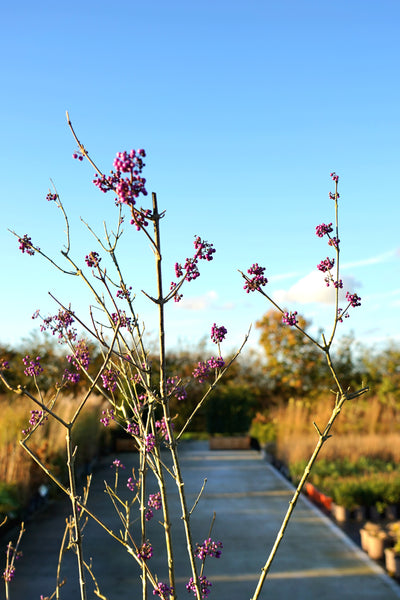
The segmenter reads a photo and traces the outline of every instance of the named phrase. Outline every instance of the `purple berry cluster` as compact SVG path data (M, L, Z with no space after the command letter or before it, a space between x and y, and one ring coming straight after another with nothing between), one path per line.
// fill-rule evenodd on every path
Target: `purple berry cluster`
M139 230L148 226L148 222L147 219L152 217L152 211L149 209L145 209L141 207L139 210L132 210L132 218L130 222L131 225L135 225L136 230L140 231Z
M339 177L335 172L331 172L333 173L330 173L330 175L333 181L337 183L338 183L339 179Z
M220 343L224 340L227 333L227 329L223 326L218 327L215 323L214 323L211 330L211 340L216 344Z
M60 341L65 340L72 342L76 340L77 334L77 330L71 326L75 321L73 317L73 313L69 310L64 310L60 309L57 315L51 316L44 318L40 329L42 332L49 329L54 336L56 333ZM37 311L34 316L38 316L38 311Z
M322 271L320 272L325 272L330 271L333 267L335 263L335 261L334 259L330 259L327 257L326 259L321 261L317 266L318 270Z
M180 300L182 299L183 295L176 292L174 295L174 300L176 303L181 301ZM175 282L171 282L170 287L170 292L172 292L177 287L177 283Z
M199 259L209 261L213 260L213 255L216 251L213 245L203 240L199 236L195 236L194 246L197 252L195 257Z
M201 598L203 599L207 599L210 593L212 585L207 579L204 575L203 575L199 577L201 594L202 594ZM191 577L186 585L186 588L188 592L193 591L195 596L196 596L196 588L192 577Z
M30 411L31 415L29 421L29 427L26 429L22 430L23 435L27 435L32 429L38 425L42 426L45 420L48 420L48 416L41 410L36 410L34 409Z
M124 288L118 289L116 295L116 297L120 299L124 299L129 301L131 298L131 293L132 287L126 288L125 286Z
M258 263L254 263L247 271L248 274L253 276L246 281L244 288L247 293L254 291L259 290L260 287L264 286L268 283L268 279L264 276L265 268L258 265Z
M113 165L117 172L128 173L135 172L133 171L141 172L144 165L142 160L146 155L143 149L136 150L138 151L131 150L129 154L126 151L117 153L116 157L114 161Z
M31 238L26 234L21 238L18 238L19 245L19 249L20 249L22 253L26 253L29 255L33 256L35 253L35 249L32 244Z
M161 494L162 493L158 492L157 493L149 495L148 504L148 506L155 509L156 510L161 510L162 507Z
M73 384L77 384L80 380L80 375L78 372L74 371L70 371L69 369L65 369L63 375L63 383L65 383L69 382Z
M338 249L339 247L340 241L341 240L336 237L331 237L328 242L328 246L329 245L333 247Z
M15 568L13 565L9 565L5 570L3 573L3 577L6 582L10 582L13 580L15 573Z
M218 558L220 558L222 551L223 545L221 541L214 542L210 537L201 544L196 544L196 555L200 560L205 560L207 556Z
M73 364L73 365L78 371L81 367L86 370L87 370L89 366L90 362L90 356L89 349L85 340L80 339L74 349L74 355L69 355L66 357L68 362Z
M282 318L283 323L288 325L293 326L297 325L298 322L297 317L297 311L293 311L295 312L285 312Z
M14 578L15 574L15 570L14 561L19 560L22 556L22 552L13 547L12 543L10 541L7 545L7 552L6 550L7 558L6 567L3 573L3 578L5 582L10 583ZM22 529L21 532L22 534ZM7 596L8 598L8 593Z
M334 267L335 263L335 259L327 257L327 258L323 260L317 265L317 269L324 273L328 273L324 280L328 288L332 282L335 288L342 288L343 284L342 280L336 281L332 275L330 271ZM321 224L316 227L316 233L318 237L329 236L328 245L338 248L339 240L335 237L331 237L330 234L333 230L330 223L329 225Z
M155 425L157 432L160 436L162 438L167 442L169 441L169 437L167 425L164 417L161 418L163 419L155 421ZM171 430L173 430L175 426L173 422L171 422L170 425Z
M129 422L126 428L127 433L128 433L133 436L138 436L139 434L139 426L135 423L133 423Z
M119 371L111 367L112 368L106 369L105 369L101 375L102 380L104 388L110 390L108 391L114 392L117 386L117 380L120 373Z
M198 379L199 383L203 383L210 375L213 369L218 369L222 368L225 364L224 360L220 357L214 358L216 357L211 357L208 361L204 362L198 362L197 366L194 370L192 374L194 378Z
M30 355L26 355L22 360L27 369L24 370L24 374L31 377L35 377L40 374L43 370L42 366L40 364L41 357L37 356L36 359L31 359Z
M30 255L28 256L33 256L35 253L35 249L32 245L32 241L30 237L26 234L22 238L18 238L19 246L19 251L20 249L23 255L25 252ZM39 247L38 250L40 249Z
M333 232L332 223L329 223L327 226L324 222L320 225L316 226L316 235L321 238L325 235L328 235Z
M197 279L200 275L198 264L199 260L204 260L209 261L213 260L213 255L216 251L212 244L202 240L199 236L195 236L194 244L195 252L194 256L191 258L187 258L183 266L181 263L175 262L175 275L177 279L182 278L187 281L191 281ZM182 297L183 296L176 293L174 297L175 302L179 302ZM171 282L170 289L172 292L177 286L177 282Z
M162 597L163 600L170 600L170 596L173 595L173 588L172 588L166 584L161 582L159 582L157 586L153 591L153 595L157 595Z
M141 175L144 165L143 159L146 155L143 149L133 150L129 152L119 152L114 161L115 171L111 171L107 178L104 174L100 176L96 174L93 183L103 192L113 191L117 194L116 204L125 204L133 208L140 194L147 195L145 187L146 180ZM127 177L122 176L127 173Z
M167 387L167 394L176 397L180 401L186 400L187 396L186 390L179 382L179 378L175 376L168 378L166 383Z
M45 411L41 410L34 409L29 412L31 412L31 416L29 422L32 427L36 426L39 422L42 426L44 421L48 419L48 416L44 414L44 412Z
M329 198L332 200L337 201L337 199L341 196L337 193L329 192Z
M146 521L150 521L153 517L154 516L153 509L156 510L161 510L162 506L161 498L161 494L159 491L158 493L149 495L148 503L148 507L145 512L145 517Z
M154 434L150 433L146 436L145 443L145 445L146 451L150 453L154 448L156 443L155 437Z
M113 408L109 408L105 410L102 410L102 415L103 415L100 421L105 427L108 427L111 421L116 419L115 418L115 413Z
M141 545L137 554L138 558L143 560L145 561L150 559L153 555L153 550L151 545L148 540Z
M222 368L225 364L224 360L220 357L215 358L213 355L210 359L208 359L207 363L210 369L218 369Z
M333 232L332 223L326 226L323 222L321 225L317 225L315 229L316 229L316 235L321 238L325 236L326 234L328 237L328 245L332 246L333 247L338 248L340 240L336 237L329 235Z
M357 307L361 306L361 297L359 297L356 293L352 294L351 294L348 292L346 292L346 298L351 306L353 307Z
M120 311L117 313L112 313L111 317L114 324L115 325L117 325L118 321L120 321L120 327L123 328L127 328L130 332L132 329L132 318L126 316L126 312L124 311Z
M128 489L133 492L134 491L136 486L137 486L137 482L131 477L129 477L126 484Z
M92 251L85 257L85 261L88 267L93 268L94 268L98 267L101 260L98 253L94 251Z

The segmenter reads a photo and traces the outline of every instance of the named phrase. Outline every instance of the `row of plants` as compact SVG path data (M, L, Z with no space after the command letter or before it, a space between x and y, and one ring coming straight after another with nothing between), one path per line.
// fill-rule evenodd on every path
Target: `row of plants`
M387 572L392 576L400 580L400 521L389 522L383 525L368 521L360 530L361 547L371 559L378 561L384 562Z
M360 529L361 546L371 559L384 563L387 573L400 580L400 521L394 520L400 511L400 473L396 446L389 451L382 452L377 444L372 444L367 453L366 448L371 436L363 435L364 443L359 444L359 456L354 451L351 455L343 453L349 446L349 436L342 436L337 437L335 447L327 458L320 458L315 464L306 484L306 490L311 500L328 511L338 521L344 521L350 515L356 516L365 524ZM279 464L278 456L282 454L282 446L278 442L279 433L282 429L271 414L258 413L253 419L249 433L258 440L259 444L269 452L272 460ZM290 463L287 473L296 486L299 482L306 466L306 462L302 460ZM285 412L293 414L293 403ZM364 521L367 515L378 521ZM343 451L338 450L336 459L332 453L339 449ZM302 402L298 407L303 408Z
M28 431L35 419L36 412L32 405L30 412L25 401L17 398L13 400L8 395L0 395L0 408L2 416L0 430L0 522L6 517L22 517L34 505L41 486L46 485L49 494L54 494L55 488L49 481L46 474L29 456L19 443L24 433ZM74 431L73 442L77 446L76 461L77 469L84 474L89 470L91 464L101 450L110 443L110 432L105 429L100 422L103 399L98 396L93 396L83 412L81 418ZM47 419L37 429L31 451L43 462L47 469L54 471L62 482L67 480L67 470L65 462L65 435L57 422ZM65 395L62 402L62 413L66 418L75 411L79 401L76 397Z
M390 506L400 504L400 470L395 463L386 461L379 457L371 457L365 456L353 461L349 458L342 460L322 460L317 463L314 470L310 475L309 482L333 500L335 504L341 506L350 511L360 507L375 507L379 513L383 514L386 508ZM290 465L290 473L293 480L297 481L300 477L301 463Z
M308 490L312 498L330 510L332 502L351 512L360 507L372 509L382 515L389 506L400 505L400 473L398 455L400 450L398 436L393 432L393 439L378 433L361 435L357 433L337 435L326 447L324 455L315 464L308 478ZM301 478L306 466L306 460L295 460L299 454L307 455L309 435L303 433L305 428L304 415L309 411L304 409L304 402L297 403L293 401L286 406L267 413L259 413L253 418L249 432L270 455L274 464L283 465L292 482L297 485ZM292 427L291 436L291 443L287 443L287 424ZM295 424L293 418L295 410L300 416ZM385 410L392 412L392 407ZM310 422L307 428L312 429Z
M350 476L337 478L333 477L326 478L322 483L322 488L326 495L330 496L337 505L342 506L348 510L353 510L359 507L375 507L379 514L383 514L389 506L398 505L400 502L400 471L389 473L372 473L361 476Z

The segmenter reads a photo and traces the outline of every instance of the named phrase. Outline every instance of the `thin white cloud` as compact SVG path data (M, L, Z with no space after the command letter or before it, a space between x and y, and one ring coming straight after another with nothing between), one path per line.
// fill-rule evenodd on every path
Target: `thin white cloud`
M236 303L229 301L222 304L216 291L210 290L204 294L196 297L188 297L184 294L182 299L178 305L174 305L189 311L206 310L211 309L214 311L229 311L233 310L237 307Z
M298 272L289 272L287 273L272 275L267 277L269 282L272 282L286 279L290 279L296 277L297 277L301 274Z
M392 290L384 292L373 293L368 295L368 298L374 300L378 299L378 300L382 301L386 299L390 299L392 297L399 296L400 294L400 289L394 289L396 290Z
M236 308L236 304L233 302L227 302L220 307L223 310L232 310Z
M332 285L326 286L325 280L325 275L319 271L313 271L300 279L292 286L287 290L276 290L273 295L273 299L281 306L290 303L298 303L302 304L317 303L331 305L335 303L335 290ZM339 299L344 300L346 291L350 291L352 293L355 289L360 287L360 283L356 282L355 278L351 276L346 276L342 278L343 282L343 289L339 290Z
M215 304L218 299L218 294L213 290L211 290L200 296L189 298L184 295L178 306L180 306L184 309L193 311L210 309L211 308L215 308Z
M387 261L396 256L400 256L400 249L397 248L387 252L368 258L346 263L341 265L341 268L345 269L349 268L367 266L374 264L382 263Z

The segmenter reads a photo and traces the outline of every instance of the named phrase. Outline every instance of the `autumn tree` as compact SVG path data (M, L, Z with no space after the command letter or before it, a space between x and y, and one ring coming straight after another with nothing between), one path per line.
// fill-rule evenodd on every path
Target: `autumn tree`
M270 310L260 320L256 322L256 326L261 332L259 341L263 349L266 359L265 370L269 380L268 387L269 402L275 402L288 399L293 396L305 396L312 397L315 391L328 377L327 369L323 355L311 340L302 334L295 328L283 323L281 313L276 310ZM305 332L310 326L310 322L299 315L298 324Z
M377 394L381 402L386 405L398 406L400 402L400 344L390 340L385 346L375 349L368 347L363 348L361 352L361 361L364 377L371 388L372 394Z

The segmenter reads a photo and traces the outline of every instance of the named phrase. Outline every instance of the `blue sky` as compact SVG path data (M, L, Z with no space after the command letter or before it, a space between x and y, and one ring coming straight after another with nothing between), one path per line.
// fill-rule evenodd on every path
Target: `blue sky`
M29 235L44 250L57 258L64 242L61 213L45 199L52 178L70 217L73 256L83 263L84 255L97 248L78 218L83 217L100 233L102 220L116 222L112 196L101 194L92 184L92 166L71 159L76 146L65 121L66 108L83 143L104 172L110 170L116 152L143 147L147 153L145 173L148 190L157 192L160 207L167 210L162 232L166 286L173 278L173 264L191 255L195 233L216 244L215 260L202 266L202 276L187 286L182 303L167 307L168 346L197 344L214 322L227 326L229 347L237 347L250 326L270 308L260 294L245 294L238 269L245 270L255 261L265 266L269 281L268 292L288 309L299 311L317 327L329 330L333 309L324 296L324 284L315 279L316 265L330 254L324 240L317 239L314 226L334 220L330 171L339 173L341 258L345 282L362 297L362 304L340 328L344 333L352 330L359 341L373 346L390 338L399 341L400 274L399 207L400 125L400 52L399 47L400 5L397 0L367 1L214 1L85 2L74 4L24 1L4 6L1 15L0 56L2 81L0 133L2 173L0 247L3 256L0 329L0 342L16 344L38 325L30 319L33 311L57 312L46 292L50 291L84 315L86 296L74 278L62 278L39 258L22 255L7 228ZM150 337L155 329L153 312L139 290L154 292L151 252L143 236L128 226L121 250L126 278L137 292L138 313L145 319ZM253 328L251 344L256 345L257 331Z

